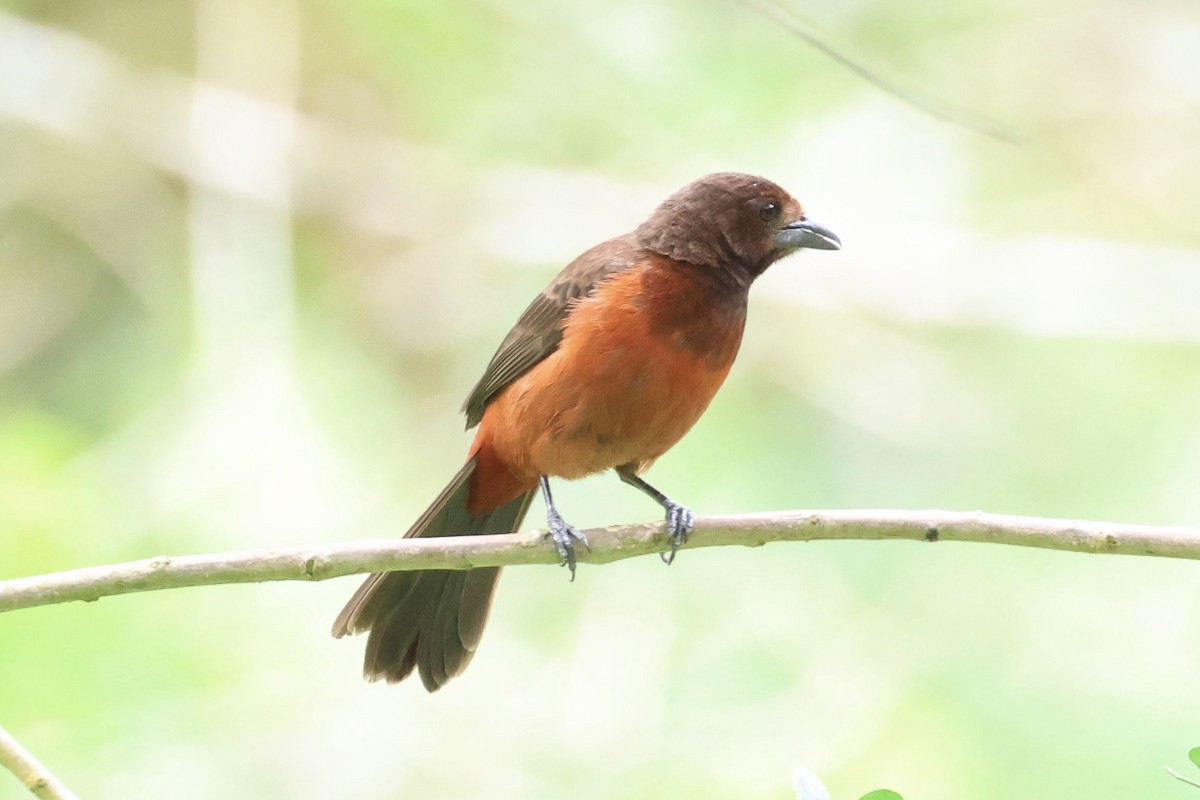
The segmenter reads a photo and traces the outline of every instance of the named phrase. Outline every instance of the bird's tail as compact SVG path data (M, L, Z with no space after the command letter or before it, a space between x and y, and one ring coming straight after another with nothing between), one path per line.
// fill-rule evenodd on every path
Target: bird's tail
M369 630L363 673L368 680L401 681L417 667L426 690L435 691L464 670L474 654L484 627L500 571L500 567L465 570L399 571L373 574L363 583L335 620L332 632L335 637ZM535 491L525 491L512 500L492 510L472 515L468 510L471 478L478 460L472 456L407 533L404 538L507 533L518 529Z

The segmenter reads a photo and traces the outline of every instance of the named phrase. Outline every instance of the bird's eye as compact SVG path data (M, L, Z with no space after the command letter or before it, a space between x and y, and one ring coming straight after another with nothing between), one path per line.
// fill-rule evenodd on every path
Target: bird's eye
M759 217L765 222L771 222L779 216L780 208L778 204L773 202L768 202L759 208Z

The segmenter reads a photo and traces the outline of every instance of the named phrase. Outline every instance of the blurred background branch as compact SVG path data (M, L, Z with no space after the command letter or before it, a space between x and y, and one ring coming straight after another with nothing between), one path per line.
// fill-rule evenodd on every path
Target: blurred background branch
M76 796L59 780L27 749L6 730L0 726L0 765L16 776L33 795L44 800L77 800Z
M350 575L395 570L446 569L557 563L559 557L540 532L521 534L402 539L195 556L165 556L129 563L75 570L0 582L0 612L74 601L93 601L105 596L194 586L277 581L318 581ZM1200 529L1051 519L972 512L920 511L829 511L821 510L700 518L685 549L724 546L756 547L776 541L867 540L955 541L1000 544L1076 552L1200 559ZM584 531L591 548L578 552L579 563L602 564L670 549L660 524L608 526Z
M849 55L833 45L827 32L820 31L812 19L800 13L795 4L780 0L743 0L748 6L757 10L799 38L806 44L885 92L938 120L963 127L981 135L1011 144L1020 144L1022 140L1016 132L1007 129L1000 123L964 107L899 83L894 79L886 77L880 71L869 68L859 59Z

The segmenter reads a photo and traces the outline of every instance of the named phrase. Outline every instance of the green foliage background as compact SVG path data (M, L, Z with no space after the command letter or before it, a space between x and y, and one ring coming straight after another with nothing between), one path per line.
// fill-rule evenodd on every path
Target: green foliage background
M695 431L650 473L653 481L703 514L813 507L933 507L1187 525L1200 521L1200 277L1197 125L1200 27L1193 4L1120 1L792 4L829 39L884 75L995 119L1022 138L1016 147L923 115L820 56L748 3L528 1L11 1L0 4L0 579L148 556L399 535L452 473L468 443L455 410L507 327L546 280L582 248L629 228L677 185L722 168L766 174L789 188L846 243L841 254L806 253L778 265L756 286L748 337L729 383ZM137 596L0 615L0 720L85 797L786 798L792 768L807 765L841 798L886 785L921 800L1183 796L1191 790L1160 772L1197 742L1200 585L1196 565L954 545L848 542L686 553L668 570L653 559L582 570L573 586L554 568L510 569L481 651L467 674L438 695L359 681L360 641L331 641L327 626L356 583L224 587ZM580 527L648 519L657 511L609 476L559 488L562 509ZM0 778L0 796L19 796L17 782Z

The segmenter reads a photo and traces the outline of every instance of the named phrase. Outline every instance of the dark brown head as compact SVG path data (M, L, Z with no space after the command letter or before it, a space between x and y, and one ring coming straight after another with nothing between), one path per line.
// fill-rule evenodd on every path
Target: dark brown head
M833 233L806 219L801 205L779 186L764 178L738 173L715 173L704 177L683 188L664 201L634 233L641 247L681 261L726 270L754 279L777 260L801 248L840 250L840 240Z

